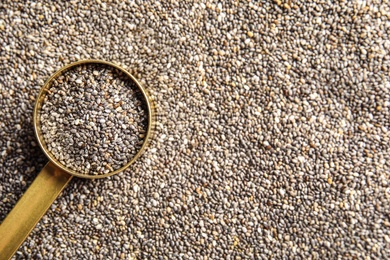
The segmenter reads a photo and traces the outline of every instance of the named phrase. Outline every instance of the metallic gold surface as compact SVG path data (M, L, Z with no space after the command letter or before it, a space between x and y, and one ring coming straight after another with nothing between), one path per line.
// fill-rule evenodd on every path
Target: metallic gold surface
M134 77L128 72L119 66L109 62L98 60L82 60L66 66L57 71L46 81L39 94L35 105L33 117L35 134L39 144L43 151L50 161L42 170L28 189L12 210L0 225L0 260L6 259L10 259L17 250L28 235L73 176L90 179L107 177L123 171L133 163L136 159L140 157L145 150L151 139L154 131L156 117L155 114L155 108L148 93ZM60 163L48 150L45 142L41 133L40 112L46 93L48 93L52 81L66 71L82 64L102 64L114 67L124 73L135 83L142 93L146 105L148 120L148 126L143 145L136 155L127 164L120 168L107 174L93 175L79 173Z
M60 169L50 162L41 170L41 171L25 193L5 219L0 226L0 260L10 259L19 247L44 214L73 176L66 172Z

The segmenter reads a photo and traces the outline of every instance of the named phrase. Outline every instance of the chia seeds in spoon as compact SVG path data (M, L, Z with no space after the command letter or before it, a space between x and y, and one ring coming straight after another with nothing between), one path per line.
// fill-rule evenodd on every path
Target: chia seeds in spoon
M90 64L79 66L67 71L53 81L46 97L40 113L41 129L48 149L57 160L67 167L79 173L92 175L109 173L120 168L130 161L140 149L143 143L147 125L147 114L143 102L143 98L135 83L122 72L109 66L97 64Z

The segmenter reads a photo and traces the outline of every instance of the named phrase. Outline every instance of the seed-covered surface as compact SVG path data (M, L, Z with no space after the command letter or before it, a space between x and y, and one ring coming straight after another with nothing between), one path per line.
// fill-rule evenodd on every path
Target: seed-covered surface
M142 94L132 79L114 68L105 65L89 64L72 68L52 81L43 102L40 112L41 131L49 152L63 165L79 173L92 175L109 173L120 168L129 162L141 148L147 129L147 113Z
M211 259L388 259L390 255L390 136L390 76L390 10L387 1L329 1L325 0L297 1L114 1L93 1L23 2L0 1L0 130L0 220L5 216L47 161L34 140L31 118L34 101L43 82L57 69L70 62L87 58L103 59L121 64L147 87L155 101L158 113L155 138L146 152L135 164L123 173L108 178L89 181L74 178L16 254L18 259Z

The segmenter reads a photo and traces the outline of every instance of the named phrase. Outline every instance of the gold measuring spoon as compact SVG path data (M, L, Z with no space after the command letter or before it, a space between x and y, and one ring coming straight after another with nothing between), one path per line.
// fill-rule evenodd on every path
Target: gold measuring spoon
M46 82L40 91L35 105L33 117L35 133L39 144L45 155L48 157L49 161L44 167L33 182L8 215L0 225L0 260L11 258L57 197L72 178L73 176L92 179L107 177L121 172L131 165L145 150L152 136L152 129L154 125L154 107L149 96L146 91L136 79L128 72L119 66L109 62L98 60L82 60L63 67L52 75ZM112 67L122 72L132 81L133 81L142 94L143 101L146 109L147 121L147 129L142 146L131 160L123 166L106 174L91 175L77 172L64 165L55 158L48 149L41 131L40 112L45 98L53 81L63 73L78 66L86 64L100 64Z

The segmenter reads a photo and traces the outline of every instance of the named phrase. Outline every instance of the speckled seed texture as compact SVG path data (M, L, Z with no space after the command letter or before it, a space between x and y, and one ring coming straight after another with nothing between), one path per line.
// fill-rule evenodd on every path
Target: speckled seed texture
M128 70L146 87L155 101L158 112L155 137L145 154L123 173L107 178L95 180L73 179L16 253L15 259L329 259L390 259L390 54L390 4L386 1L367 0L339 1L320 0L304 1L293 0L257 1L68 1L18 1L2 0L0 7L0 221L4 219L47 161L35 140L32 123L32 110L39 90L50 75L62 66L81 59L93 58L115 62Z

